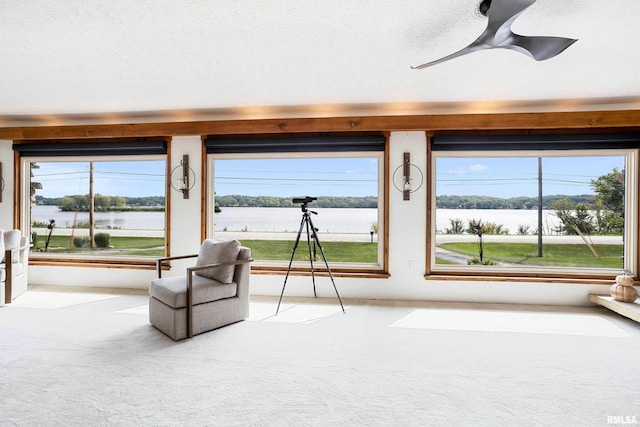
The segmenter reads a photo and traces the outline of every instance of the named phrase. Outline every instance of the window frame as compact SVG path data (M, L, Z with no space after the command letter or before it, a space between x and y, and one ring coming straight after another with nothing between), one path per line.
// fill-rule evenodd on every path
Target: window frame
M285 159L308 158L378 158L378 204L377 263L349 263L329 260L329 264L332 274L337 277L349 277L354 276L371 278L388 277L388 242L389 238L388 225L388 151L385 147L385 151L332 151L264 153L260 152L244 153L206 153L206 159L205 234L206 238L215 238L214 224L215 186L215 160L252 159ZM286 272L289 261L255 260L252 264L252 272L268 274ZM291 267L291 275L310 275L310 268L309 263L294 261ZM325 275L323 263L314 263L315 274Z
M600 148L594 149L543 150L465 150L437 151L429 149L430 180L428 202L427 249L425 280L442 278L466 280L503 280L516 281L573 283L600 283L611 280L624 271L637 276L640 254L638 250L639 231L638 218L638 187L640 150L636 148ZM600 155L625 156L625 222L623 238L624 244L624 265L622 269L587 268L579 267L517 267L517 272L515 267L450 265L444 264L436 264L436 188L437 162L438 158L471 158L526 157L531 158L544 157L593 157Z
M137 154L103 155L75 155L67 156L55 155L51 156L41 155L20 155L17 162L19 169L18 174L20 178L19 186L18 225L22 230L32 230L31 224L30 163L54 162L59 163L70 162L82 163L95 162L124 162L147 161L165 161L164 169L165 175L163 187L165 191L164 236L164 251L165 255L169 253L170 207L170 194L168 190L169 170L169 157L165 154ZM146 269L155 268L157 255L143 256L93 255L85 253L72 254L68 253L62 253L58 254L48 253L31 252L29 265L57 265L91 267L102 267L109 266L113 267L140 268Z

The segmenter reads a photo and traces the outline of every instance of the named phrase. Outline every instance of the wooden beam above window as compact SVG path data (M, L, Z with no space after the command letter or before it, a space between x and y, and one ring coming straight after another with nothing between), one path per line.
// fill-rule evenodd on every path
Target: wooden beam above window
M448 131L481 130L590 129L621 129L640 128L640 110L619 110L614 111L521 113L475 114L412 115L312 118L200 121L144 123L53 126L0 127L0 139L15 140L50 139L67 139L129 137L197 135L269 134L288 133L332 132L393 131L425 131L429 132Z

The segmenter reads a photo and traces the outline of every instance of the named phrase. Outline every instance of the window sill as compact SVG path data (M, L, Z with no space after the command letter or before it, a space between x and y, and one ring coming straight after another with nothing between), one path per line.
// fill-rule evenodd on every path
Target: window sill
M333 268L332 266L331 271L332 277L349 278L385 279L390 277L389 273L382 270L368 269L351 269ZM251 274L260 275L279 275L284 276L287 272L287 268L283 267L263 265L257 265L253 264L251 270ZM310 268L292 267L289 273L290 276L310 276L311 272ZM319 277L328 277L329 275L327 269L325 268L314 269L314 274Z
M67 267L98 268L121 268L130 269L155 270L155 258L146 260L136 259L97 259L75 258L48 257L29 258L29 266L44 266Z
M604 285L609 286L615 282L615 276L607 277L609 276L569 276L563 277L547 276L505 275L483 275L471 274L467 275L455 274L438 273L434 274L425 275L424 279L430 281L456 281L479 282L500 282L523 283L542 283L588 285Z

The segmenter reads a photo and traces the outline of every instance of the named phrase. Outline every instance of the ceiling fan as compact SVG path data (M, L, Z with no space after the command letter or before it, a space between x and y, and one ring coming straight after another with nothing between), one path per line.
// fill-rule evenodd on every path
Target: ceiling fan
M524 36L513 33L511 27L516 18L537 0L482 0L479 5L479 12L488 18L487 28L473 43L459 51L434 61L410 68L417 69L423 69L457 57L481 50L499 48L514 50L527 55L538 61L546 60L557 55L574 43L577 39L558 37L534 36Z

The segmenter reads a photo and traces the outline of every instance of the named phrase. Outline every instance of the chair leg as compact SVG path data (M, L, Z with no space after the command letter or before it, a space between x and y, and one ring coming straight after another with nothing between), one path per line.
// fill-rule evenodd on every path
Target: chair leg
M11 297L12 289L11 282L9 281L5 281L5 296L4 301L5 299L5 304L10 304L11 302Z
M192 274L188 270L187 275L187 334L188 338L193 338L193 306L192 283Z
M10 304L12 301L12 291L13 269L13 258L11 249L5 252L5 272L6 276L5 283L5 304Z

